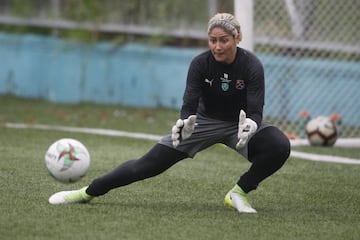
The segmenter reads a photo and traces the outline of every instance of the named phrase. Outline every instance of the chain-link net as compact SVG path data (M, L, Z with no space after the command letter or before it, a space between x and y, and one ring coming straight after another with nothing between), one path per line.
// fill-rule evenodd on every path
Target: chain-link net
M342 1L330 0L272 0L270 1L256 1L255 8L255 51L263 61L267 80L267 92L265 114L266 118L277 121L283 130L302 136L304 135L304 123L307 118L321 115L330 116L340 125L342 137L360 136L360 103L358 99L360 91L360 26L359 15L360 0L346 0Z

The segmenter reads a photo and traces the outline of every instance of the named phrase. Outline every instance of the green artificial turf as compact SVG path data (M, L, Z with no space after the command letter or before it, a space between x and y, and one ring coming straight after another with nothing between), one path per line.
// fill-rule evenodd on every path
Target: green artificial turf
M226 193L249 167L249 163L233 151L220 145L216 145L196 155L194 159L187 159L177 164L161 175L114 190L88 204L62 205L55 206L48 203L49 196L55 192L80 188L128 159L134 159L144 154L156 142L145 140L44 130L24 129L10 129L1 124L0 129L0 204L1 208L0 221L0 239L7 239L167 239L215 239L274 239L278 240L301 239L360 239L360 180L359 175L360 165L341 164L307 161L294 158L290 158L281 170L263 182L256 191L249 193L249 200L257 210L258 214L241 214L223 205L223 199ZM80 105L60 105L36 101L27 101L6 97L0 100L0 122L20 122L74 126L97 127L152 133L160 135L166 133L177 116L175 111L162 109L146 110L88 104ZM49 145L56 140L65 137L76 138L86 145L92 157L92 163L86 176L78 182L71 184L64 184L56 181L48 174L44 164L44 154ZM317 148L309 147L296 149L310 152L359 158L360 149L345 150L340 148ZM119 116L112 113L116 110L127 114ZM64 118L58 116L58 110L64 113ZM101 112L105 117L102 123ZM81 117L86 113L88 117Z

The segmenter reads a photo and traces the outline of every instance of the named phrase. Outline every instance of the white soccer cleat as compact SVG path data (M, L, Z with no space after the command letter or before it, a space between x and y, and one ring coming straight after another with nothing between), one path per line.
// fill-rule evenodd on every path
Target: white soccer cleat
M88 187L84 187L78 190L66 191L64 191L58 192L52 195L49 199L49 203L54 205L61 204L81 203L86 203L90 201L93 197L89 195L85 192L87 188Z
M224 204L229 207L234 208L240 213L256 213L257 211L253 208L251 206L247 199L246 193L237 185L235 185L235 187L229 191L226 195L224 200Z
M237 209L238 212L243 213L256 213L257 211L245 202L244 201L240 195L236 193L231 193L230 196L230 198L235 209Z

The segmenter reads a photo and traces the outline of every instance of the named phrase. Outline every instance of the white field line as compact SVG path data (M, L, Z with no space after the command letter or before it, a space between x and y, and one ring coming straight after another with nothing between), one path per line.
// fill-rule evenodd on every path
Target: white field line
M326 155L314 154L301 152L295 151L291 151L291 156L297 158L299 158L307 160L323 162L339 163L348 164L360 164L360 159L356 159L343 157L334 156Z
M351 148L360 148L360 138L338 138L334 146L338 147ZM307 139L298 139L294 140L290 140L292 146L309 146L309 143Z
M67 132L82 133L102 135L111 136L116 136L158 141L162 136L158 135L142 133L131 132L116 130L107 129L89 128L72 127L62 126L57 126L38 124L11 123L10 123L5 123L5 127L9 128L26 129L54 130ZM291 156L297 158L314 161L335 163L350 164L360 164L360 159L357 159L335 156L307 153L295 151L291 151ZM360 139L338 139L335 146L346 147L360 147ZM303 146L308 145L307 141L301 139L299 140L291 140L291 146Z
M8 128L27 129L53 130L62 131L66 132L83 133L101 135L126 137L139 139L152 140L158 141L161 137L161 136L149 134L141 133L137 133L124 131L107 129L89 128L74 127L60 126L47 125L39 124L34 124L14 123L7 123L4 125Z

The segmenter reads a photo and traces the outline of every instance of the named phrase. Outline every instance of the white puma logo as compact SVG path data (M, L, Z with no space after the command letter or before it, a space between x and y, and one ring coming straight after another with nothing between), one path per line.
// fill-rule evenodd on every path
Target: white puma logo
M209 81L206 77L205 81L207 84L208 82L211 88L212 86L212 84L214 79L210 80Z

